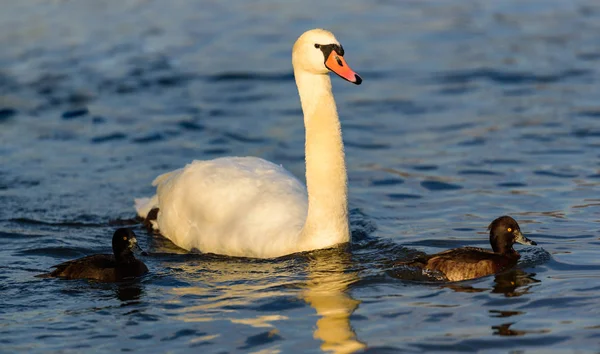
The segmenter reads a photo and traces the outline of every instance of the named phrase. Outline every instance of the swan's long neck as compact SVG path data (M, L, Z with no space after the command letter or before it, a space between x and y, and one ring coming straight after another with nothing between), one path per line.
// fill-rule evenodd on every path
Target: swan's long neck
M308 250L329 247L333 245L350 241L348 221L347 188L347 178L341 129L334 98L332 94L329 75L318 75L300 71L294 71L303 110L306 133L305 155L306 159L306 179L308 194L308 214L299 242L301 247Z

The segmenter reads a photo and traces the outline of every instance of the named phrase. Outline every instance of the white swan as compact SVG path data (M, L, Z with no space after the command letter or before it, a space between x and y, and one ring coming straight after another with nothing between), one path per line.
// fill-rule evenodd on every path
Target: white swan
M178 246L186 250L197 249L202 252L244 257L271 258L293 253L325 248L350 241L347 204L347 179L341 130L328 72L332 71L352 83L360 84L363 80L350 69L343 58L344 50L331 32L316 28L302 34L293 46L292 61L303 112L306 132L306 174L307 188L290 173L280 166L256 157L228 157L205 161L194 161L183 168L158 176L153 183L158 192L151 198L142 198L135 201L137 213L145 219L153 208L160 209L152 226Z

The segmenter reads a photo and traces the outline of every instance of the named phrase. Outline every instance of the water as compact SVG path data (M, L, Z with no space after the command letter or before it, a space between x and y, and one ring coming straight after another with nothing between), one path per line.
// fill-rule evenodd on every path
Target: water
M599 47L600 7L594 1L398 2L281 2L151 1L134 0L119 2L2 2L0 16L0 234L0 352L146 351L151 352L345 352L359 350L371 353L457 351L597 352L600 345L599 295L600 115ZM354 241L352 245L274 260L251 260L183 253L166 240L147 234L141 225L131 222L133 197L150 195L152 178L193 160L232 155L255 155L282 164L297 176L303 176L303 125L290 62L291 44L304 30L316 27L329 27L344 45L347 61L365 80L357 87L336 78L333 83L346 145ZM509 213L538 247L521 247L523 258L516 269L494 276L453 284L408 279L390 267L390 261L465 245L487 247L486 227L495 217ZM119 224L133 227L143 248L152 254L143 258L152 273L137 282L113 284L34 278L54 264L93 253L110 252L110 236Z

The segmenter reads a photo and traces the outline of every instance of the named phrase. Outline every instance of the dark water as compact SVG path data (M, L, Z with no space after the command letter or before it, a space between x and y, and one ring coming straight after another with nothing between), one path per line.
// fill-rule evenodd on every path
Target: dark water
M14 352L230 352L277 353L363 350L371 353L457 351L598 352L600 345L600 239L600 71L600 7L595 1L347 2L298 1L294 2L80 1L17 2L5 0L0 3L0 298L0 352ZM153 273L138 281L115 285L33 278L53 264L92 253L108 252L113 229L134 216L132 198L152 194L151 179L192 160L232 155L255 155L282 164L298 176L303 176L303 125L290 62L291 44L304 30L316 27L330 28L345 46L347 62L365 79L359 87L334 79L334 89L342 122L346 147L354 240L351 246L270 260L250 260L182 253L163 239L148 235L139 224L131 225L151 255L143 258ZM389 260L404 259L417 251L432 252L466 245L487 247L486 227L492 219L505 213L516 217L526 235L541 246L520 248L524 257L516 269L496 276L450 284L406 280L390 269Z

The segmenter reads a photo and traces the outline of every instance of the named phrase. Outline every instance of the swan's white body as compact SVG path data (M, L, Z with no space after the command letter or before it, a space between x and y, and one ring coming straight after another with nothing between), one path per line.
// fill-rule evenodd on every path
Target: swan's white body
M160 176L153 182L158 188L157 195L159 202L143 203L139 206L158 204L160 210L155 226L176 245L187 250L196 249L211 253L255 257L294 253L307 214L307 196L305 186L283 168L262 159L253 157L227 157L205 161L195 161L183 168ZM142 215L147 214L148 210L139 208L138 212ZM167 208L162 205L177 206Z
M332 33L322 30L312 30L303 34L294 45L293 56L294 72L302 104L306 134L306 171L307 189L300 181L279 165L254 157L230 157L204 161L194 161L183 168L158 176L153 183L157 188L156 196L136 200L136 210L144 219L152 208L159 208L157 218L153 223L154 228L178 246L187 250L197 249L202 252L245 257L270 258L298 252L325 248L350 241L347 211L347 184L341 130L327 69L324 63L324 51L314 44L340 46ZM348 71L354 75L347 66L341 65L348 80ZM360 77L355 82L360 83Z

